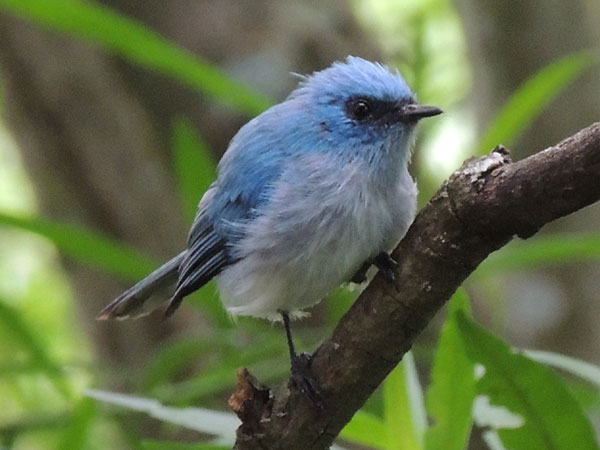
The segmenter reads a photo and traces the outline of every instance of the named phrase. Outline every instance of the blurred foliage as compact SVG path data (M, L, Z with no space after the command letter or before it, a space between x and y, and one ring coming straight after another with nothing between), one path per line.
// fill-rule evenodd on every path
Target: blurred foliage
M0 279L0 393L4 407L0 415L0 447L79 449L96 448L183 449L223 449L233 441L236 419L230 414L188 406L209 403L232 388L235 368L245 364L263 381L276 382L289 374L286 347L279 330L259 321L241 318L235 328L220 306L212 283L193 296L191 304L201 309L216 326L209 336L183 336L166 343L141 372L139 391L148 398L97 391L87 393L94 399L150 415L160 420L212 436L210 444L143 440L118 423L119 411L103 409L83 394L85 387L98 383L93 359L74 318L72 295L57 266L57 254L115 276L132 281L143 276L158 264L137 250L81 227L37 218L31 192L13 187L27 185L17 160L0 181L0 250L0 269L9 277ZM431 382L424 395L412 354L408 354L375 395L342 432L341 441L383 450L464 449L474 422L485 429L485 441L495 448L598 449L588 416L600 412L599 367L561 355L536 352L517 353L499 339L471 321L468 295L461 289L451 300L445 324L432 357ZM0 9L80 39L88 40L134 63L166 75L240 111L254 115L269 105L269 101L140 23L95 3L70 0L0 0ZM357 18L380 38L389 64L399 67L422 101L443 106L451 120L459 115L470 84L470 70L460 20L450 0L384 2L354 1ZM562 57L532 76L509 98L480 140L469 144L479 154L500 143L510 144L566 86L597 61L587 51ZM473 276L469 283L485 282L501 273L599 258L600 233L545 236L512 244L489 258ZM174 172L186 216L192 220L199 199L215 177L215 164L206 145L185 117L173 123L172 142ZM300 346L312 348L348 308L357 294L341 288L327 305L326 325L299 336ZM433 123L424 128L421 141L425 150L443 136L449 142L453 138ZM447 173L433 173L423 164L418 178L429 194ZM18 208L9 199L25 195L27 206ZM542 363L567 373L567 383ZM570 376L585 380L573 385ZM14 241L24 242L15 253ZM26 266L26 275L14 272ZM46 239L31 239L30 232Z
M376 2L361 0L354 0L357 19L379 38L386 58L394 67L398 67L408 83L417 94L420 102L438 104L444 108L450 107L461 101L467 93L470 85L470 71L464 34L457 11L450 0L408 0L401 2L384 1Z
M357 13L357 18L371 33L379 38L385 58L393 67L398 67L420 102L440 107L446 112L442 116L420 125L418 145L412 170L419 181L419 205L427 202L439 185L456 167L464 159L471 142L456 130L469 128L462 104L471 85L471 69L462 25L454 4L449 0L406 0L401 2L385 1L353 0Z
M210 184L216 177L216 164L212 159L211 152L188 120L180 118L173 126L173 137L172 146L174 155L176 178L179 184L180 195L187 216L190 222L194 219L197 209L199 200Z
M428 410L433 421L433 425L427 430L425 450L429 450L445 448L447 450L460 450L464 449L468 440L473 421L471 412L475 393L474 362L468 357L462 341L457 321L458 313L470 315L470 305L466 294L463 290L459 290L450 301L448 307L448 316L442 329L434 358L431 376L432 380L426 396Z
M359 411L341 433L340 437L347 441L383 450L417 450L423 448L424 433L427 426L427 419L423 399L423 395L413 357L411 351L405 355L403 360L388 376L383 386L382 392L383 398L383 413L381 417L363 411ZM401 434L397 430L402 430Z
M580 406L561 380L548 369L523 355L515 352L505 343L490 334L463 315L458 317L458 325L464 345L471 360L483 366L478 377L476 391L479 396L476 401L474 411L475 421L482 427L488 427L496 431L505 447L525 450L574 448L581 449L599 449L592 427Z
M32 232L44 237L51 241L64 255L98 269L127 280L134 281L148 274L157 264L134 249L88 230L74 225L47 221L42 219L13 215L5 213L0 213L0 225L13 227Z
M484 154L500 143L509 147L515 140L543 110L550 103L571 83L597 60L591 52L587 51L577 53L568 55L552 63L527 80L514 92L489 125L478 146L477 153Z
M58 31L62 31L98 44L124 57L134 63L167 75L184 84L249 114L256 114L269 107L270 101L259 94L231 79L216 68L195 55L172 43L142 24L119 14L98 4L76 0L29 0L25 2L18 0L0 0L0 7L5 11L22 16Z

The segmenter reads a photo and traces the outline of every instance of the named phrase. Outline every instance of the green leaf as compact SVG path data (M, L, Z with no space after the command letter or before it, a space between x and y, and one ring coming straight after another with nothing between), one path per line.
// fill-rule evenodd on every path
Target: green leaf
M548 365L565 371L571 374L581 378L600 387L600 367L581 360L556 353L543 351L525 350L524 354L530 358L542 364Z
M58 450L84 450L88 448L92 424L96 414L96 405L90 398L85 398L80 401L72 415L65 431L57 447Z
M17 377L29 374L34 374L39 373L44 371L44 368L35 363L31 362L14 362L2 362L0 365L0 377L12 376Z
M485 154L497 145L502 144L509 147L513 142L541 113L544 109L549 104L586 69L592 65L595 61L590 52L582 51L567 56L546 66L519 86L503 107L499 111L488 127L478 146L478 154Z
M241 365L246 366L250 364L241 363L233 365L233 364L220 365L203 370L202 373L190 379L181 382L168 384L156 387L153 391L158 398L174 404L188 404L197 402L201 398L218 393L231 388L235 383L235 369ZM274 379L280 379L289 374L289 368L287 362L287 358L279 356L279 357L267 359L255 364L253 368L253 372L266 372L266 375L261 376L261 380L268 382Z
M432 381L426 397L427 408L433 420L433 425L426 433L426 450L462 450L466 447L472 425L472 407L475 394L475 386L474 365L467 354L462 340L460 336L457 321L457 314L461 312L470 317L470 309L469 300L464 290L458 290L449 302L447 318L441 332L439 343L437 347L432 370Z
M174 154L176 177L178 182L180 195L186 214L190 221L195 217L199 200L216 177L216 165L207 146L200 137L189 120L179 118L175 122L173 128L173 139L172 146Z
M186 367L198 360L203 356L210 352L218 352L220 355L230 349L225 346L222 339L216 339L212 335L210 340L204 340L194 337L174 340L163 345L151 359L148 367L145 371L143 382L143 389L148 392L159 385L168 383L178 373L183 372Z
M45 341L39 338L39 333L35 330L22 318L20 312L0 299L0 324L6 331L6 338L11 339L16 349L21 348L28 354L29 362L37 366L44 371L45 375L49 377L54 384L58 392L69 398L72 394L71 388L66 381L62 368L56 363L52 359L45 345Z
M158 386L152 391L155 397L159 399L172 404L181 405L191 404L204 397L218 393L230 388L235 385L235 368L231 367L217 367L206 370L194 377L180 382Z
M370 447L379 450L385 450L388 448L387 443L387 428L383 421L379 418L365 411L359 410L348 424L343 429L340 434L341 438L350 442Z
M528 241L515 241L492 255L483 262L473 275L473 277L478 277L494 275L500 271L512 271L535 267L545 264L563 264L578 261L596 260L600 258L600 233L560 233L547 236L538 236Z
M276 330L268 330L256 335L251 341L241 345L240 333L245 334L240 328L218 329L206 338L196 336L182 339L176 339L163 346L153 358L145 373L143 384L145 390L157 394L158 388L163 390L165 398L172 402L183 402L216 392L224 388L231 387L236 368L243 366L252 366L254 372L257 368L256 364L264 364L276 358L278 363L286 357L287 346L283 340L273 338L280 337ZM175 375L193 367L199 360L210 361L197 376L179 383L175 383ZM287 374L289 370L287 364L277 364L277 374ZM222 355L218 358L204 357L211 353Z
M85 393L89 397L107 403L129 409L134 411L143 412L161 421L174 424L189 429L215 436L228 444L233 444L235 437L235 432L240 423L238 418L233 414L199 408L175 408L164 406L156 400L97 390L89 390Z
M172 404L184 404L197 403L198 399L232 387L235 382L234 375L239 366L250 367L264 381L280 378L289 374L289 367L286 361L287 348L283 340L274 338L274 336L280 337L276 330L269 330L255 336L250 342L240 346L240 329L222 329L213 333L207 338L177 339L168 344L156 354L146 372L143 385L146 392L150 393L159 400L165 400ZM211 361L205 364L201 372L195 374L192 378L181 381L175 380L174 375L196 365L198 360ZM218 358L207 358L203 356L211 352L219 354Z
M136 281L145 276L157 267L156 263L136 250L103 236L74 225L48 221L42 219L21 217L0 212L0 224L32 232L49 239L63 254L75 260L120 277L127 280Z
M12 422L4 420L0 425L0 443L5 445L2 450L13 448L10 446L6 446L5 440L8 438L15 438L20 435L34 431L53 429L63 429L71 417L65 414L38 413L34 411L30 411L30 413L26 415L16 422Z
M123 16L104 6L90 2L71 0L0 0L0 6L6 11L39 23L58 31L64 32L90 41L125 58L131 62L169 76L180 82L253 116L260 113L270 105L270 101L240 83L229 78L223 73L197 56L173 43L137 21Z
M420 450L422 446L426 420L423 403L423 395L418 379L412 353L408 352L404 357L401 363L390 373L385 381L383 389L385 426L387 430L387 450Z
M196 444L188 443L174 442L152 441L148 440L141 442L141 448L144 450L230 450L231 446L225 446L209 444Z
M583 383L579 380L564 380L569 390L589 417L593 416L596 417L600 416L600 391L598 388L587 383Z
M579 405L558 377L548 369L521 354L513 352L507 344L482 329L463 314L458 314L458 327L469 356L484 367L484 374L477 382L477 393L481 395L476 400L475 416L480 426L492 425L501 422L505 423L496 431L507 449L532 450L544 449L549 450L598 449L593 429ZM487 423L483 422L482 413L478 412L477 404L482 405L481 411L487 413Z

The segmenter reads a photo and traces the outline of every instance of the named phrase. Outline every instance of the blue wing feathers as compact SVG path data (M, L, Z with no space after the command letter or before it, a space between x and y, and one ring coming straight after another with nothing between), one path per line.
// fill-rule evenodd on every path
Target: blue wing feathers
M209 281L231 262L228 257L225 241L215 232L212 226L201 217L196 223L197 230L190 234L190 240L186 254L178 269L178 278L174 293L164 314L169 316L177 309L184 297L201 287Z
M276 107L263 114L260 121L253 120L243 127L232 141L228 150L220 162L218 179L210 186L210 200L201 203L188 238L188 251L179 269L179 276L175 292L165 313L170 316L179 305L184 297L203 286L226 267L237 260L231 249L239 239L243 238L243 225L260 214L261 207L269 201L271 188L283 171L283 163L287 160L286 155L294 151L295 141L282 142L280 135L275 136L273 121L290 120L279 115Z

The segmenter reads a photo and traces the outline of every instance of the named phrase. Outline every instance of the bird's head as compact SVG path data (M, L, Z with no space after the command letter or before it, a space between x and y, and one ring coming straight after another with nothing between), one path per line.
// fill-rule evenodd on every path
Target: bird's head
M288 100L295 102L300 102L315 130L331 149L356 148L357 152L367 147L373 151L390 152L410 152L412 132L420 119L437 115L443 112L438 107L418 105L412 92L398 71L393 71L381 64L350 56L343 62L337 62L328 68L304 78L297 89L291 94Z

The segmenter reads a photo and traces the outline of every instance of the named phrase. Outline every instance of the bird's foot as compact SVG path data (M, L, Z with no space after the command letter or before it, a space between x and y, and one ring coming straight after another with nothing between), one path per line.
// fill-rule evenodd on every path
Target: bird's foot
M387 281L393 285L398 292L400 290L396 274L398 263L386 252L380 252L374 259L373 263L379 270Z
M291 372L293 381L300 390L311 402L318 410L323 410L324 406L318 385L310 372L311 356L306 353L302 353L294 356L291 361Z

